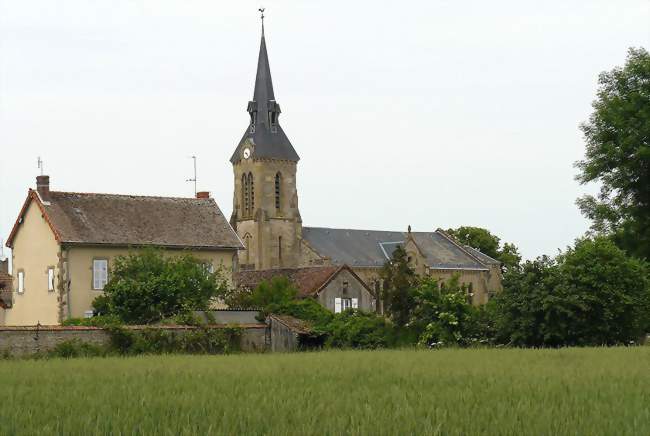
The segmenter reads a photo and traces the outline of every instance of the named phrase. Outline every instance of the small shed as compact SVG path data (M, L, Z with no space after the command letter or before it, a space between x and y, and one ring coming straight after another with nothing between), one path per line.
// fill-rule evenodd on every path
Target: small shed
M312 327L309 322L285 315L280 315L270 314L267 319L267 324L269 329L270 339L270 351L277 352L285 352L298 351L304 343L309 342L312 334Z

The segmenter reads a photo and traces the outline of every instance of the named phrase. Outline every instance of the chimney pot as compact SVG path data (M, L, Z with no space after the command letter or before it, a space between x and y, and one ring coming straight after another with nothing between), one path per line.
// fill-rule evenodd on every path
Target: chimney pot
M37 176L36 181L37 187L37 191L39 195L43 201L50 201L50 183L49 176L45 175Z
M196 198L199 199L206 199L210 198L210 192L206 191L201 191L196 193Z

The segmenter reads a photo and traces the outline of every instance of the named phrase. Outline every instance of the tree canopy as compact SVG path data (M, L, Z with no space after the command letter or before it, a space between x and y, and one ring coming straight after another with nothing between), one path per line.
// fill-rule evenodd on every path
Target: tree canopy
M417 276L414 271L408 264L408 257L406 252L403 247L398 246L392 254L391 259L385 263L379 275L383 281L383 287L381 293L380 298L384 306L384 312L390 315L391 319L399 326L404 326L409 320L411 312L415 304L412 291L418 280Z
M503 292L496 297L498 309L496 322L499 341L520 346L607 345L628 343L639 339L646 332L650 310L650 291L647 266L644 262L629 256L606 237L580 239L574 247L554 258L544 257L524 263L521 272L512 274Z
M480 251L484 254L500 261L504 272L509 270L518 268L521 258L518 248L513 243L507 243L501 244L501 239L486 229L478 227L468 226L462 226L455 229L447 229L446 232L460 243L464 245L467 245Z
M586 144L585 159L576 163L579 173L577 178L581 183L600 182L600 190L597 196L586 195L576 201L585 216L593 220L593 230L600 233L611 234L618 245L634 256L650 259L650 54L643 48L631 48L624 66L600 74L596 100L592 103L593 111L588 121L581 125Z

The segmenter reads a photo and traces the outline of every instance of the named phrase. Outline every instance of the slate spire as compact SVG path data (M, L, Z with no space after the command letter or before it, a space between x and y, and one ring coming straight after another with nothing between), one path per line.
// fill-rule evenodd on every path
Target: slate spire
M233 164L241 160L243 150L247 147L251 149L251 158L278 159L298 162L299 157L283 130L279 124L280 106L275 99L264 30L263 10L259 10L262 14L262 31L253 98L248 104L247 111L250 117L250 122L237 148L230 159Z

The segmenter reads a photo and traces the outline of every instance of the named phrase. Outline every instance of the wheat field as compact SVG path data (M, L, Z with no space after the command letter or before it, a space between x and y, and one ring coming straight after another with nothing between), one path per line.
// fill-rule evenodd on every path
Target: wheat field
M0 433L8 435L74 435L137 434L196 435L211 434L238 435L327 435L350 434L385 435L481 435L635 435L650 434L650 347L541 350L521 350L513 349L342 351L287 354L245 354L225 356L149 356L137 357L0 361L3 399L0 408Z

